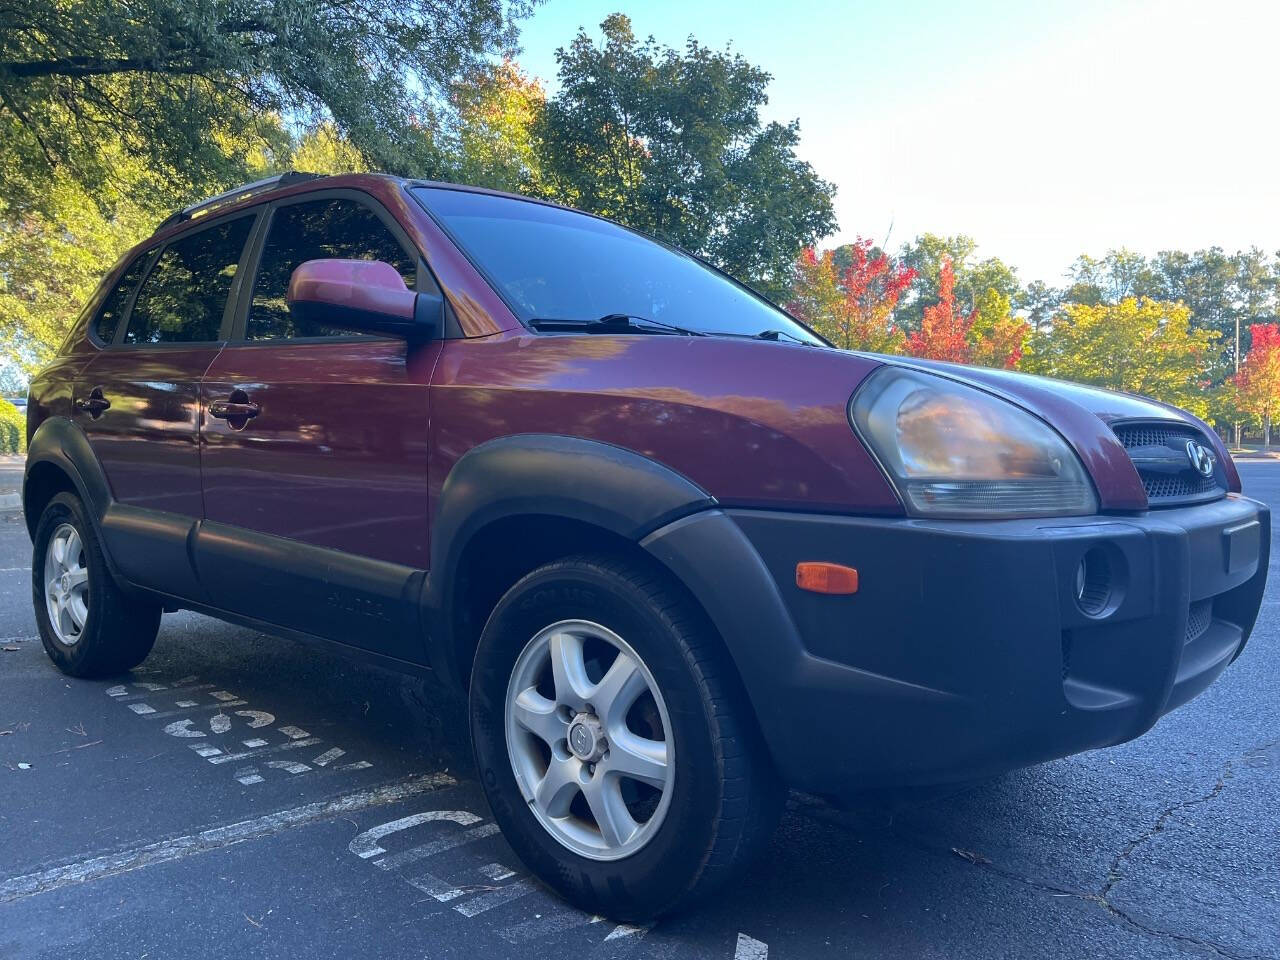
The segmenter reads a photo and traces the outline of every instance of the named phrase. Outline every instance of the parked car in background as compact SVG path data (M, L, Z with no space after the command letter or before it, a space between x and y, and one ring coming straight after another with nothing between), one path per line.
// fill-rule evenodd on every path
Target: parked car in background
M153 646L162 610L186 608L285 636L315 640L405 671L429 671L468 692L478 775L507 840L538 877L586 910L637 920L687 906L732 875L768 841L786 785L837 796L876 786L961 781L1131 739L1206 688L1244 648L1260 606L1270 541L1268 508L1241 495L1238 473L1218 437L1195 417L1149 400L1004 372L837 351L770 303L695 258L594 216L486 190L365 175L320 178L288 174L184 210L123 258L94 295L57 358L32 381L25 497L37 621L49 657L71 676L111 675L140 664Z

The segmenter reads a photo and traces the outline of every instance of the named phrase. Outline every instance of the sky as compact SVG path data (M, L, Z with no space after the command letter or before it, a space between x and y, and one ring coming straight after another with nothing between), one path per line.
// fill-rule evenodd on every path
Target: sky
M979 257L996 256L1017 268L1020 279L1058 285L1075 257L1125 247L1150 255L1162 249L1249 248L1280 251L1280 2L1265 0L1202 2L1122 0L928 2L924 0L780 3L710 0L549 0L523 25L520 63L555 91L556 53L582 26L599 39L598 23L612 11L627 13L636 33L679 48L689 35L717 50L727 45L773 75L764 120L801 121L801 156L836 187L838 230L829 245L862 236L895 247L921 233L966 234L977 240Z

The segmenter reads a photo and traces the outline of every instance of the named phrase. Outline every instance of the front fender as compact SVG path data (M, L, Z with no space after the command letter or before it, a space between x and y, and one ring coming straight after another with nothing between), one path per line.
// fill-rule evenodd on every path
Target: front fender
M636 542L654 530L686 514L717 504L707 491L674 470L630 450L602 442L552 434L522 434L495 439L473 448L454 465L443 485L432 526L431 561L428 596L437 602L446 596L449 576L475 533L499 519L525 515L553 516L587 523Z

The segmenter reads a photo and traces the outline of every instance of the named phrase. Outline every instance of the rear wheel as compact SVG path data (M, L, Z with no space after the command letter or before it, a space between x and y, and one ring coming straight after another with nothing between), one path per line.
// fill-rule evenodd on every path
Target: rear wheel
M471 702L473 737L482 783L503 833L526 864L547 883L581 908L622 920L645 920L692 904L732 876L768 841L783 796L723 651L698 611L661 572L609 558L580 557L548 564L525 577L502 598L483 632L472 673Z
M53 498L42 513L34 540L32 571L33 600L37 625L48 656L64 673L79 677L105 676L125 671L143 662L155 643L161 612L159 605L124 594L111 578L95 531L78 497L64 492Z

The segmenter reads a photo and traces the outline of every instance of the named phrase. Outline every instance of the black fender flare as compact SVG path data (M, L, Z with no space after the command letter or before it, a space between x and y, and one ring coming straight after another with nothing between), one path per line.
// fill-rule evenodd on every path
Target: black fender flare
M54 465L70 478L91 517L99 527L113 498L105 473L82 429L66 417L50 417L39 426L29 442L23 482L23 498L24 510L28 500L28 488L32 474L40 464L48 463ZM25 521L32 536L39 517L27 514Z
M457 569L468 544L483 529L496 521L519 516L554 517L584 522L637 543L650 533L682 516L717 506L717 502L707 491L682 474L637 452L605 442L554 434L528 433L501 437L473 447L456 462L445 479L435 510L431 533L431 567L424 589L424 604L435 624L429 632L450 642L432 644L434 654L452 661L450 628ZM456 665L447 661L441 665L452 673Z

